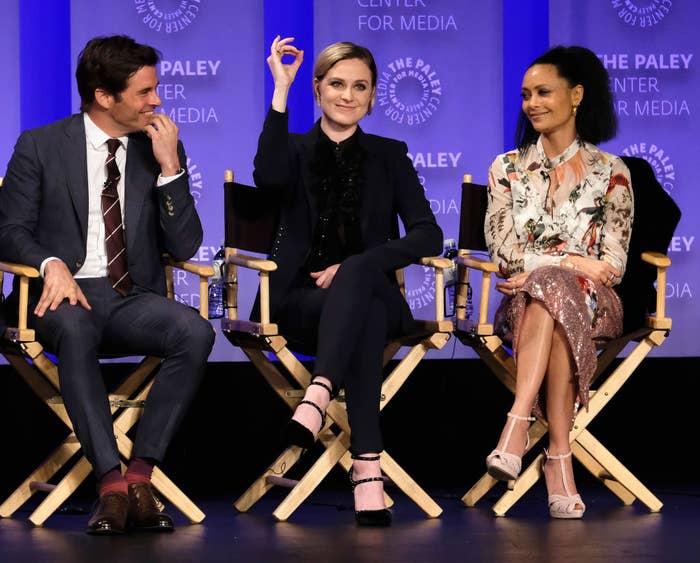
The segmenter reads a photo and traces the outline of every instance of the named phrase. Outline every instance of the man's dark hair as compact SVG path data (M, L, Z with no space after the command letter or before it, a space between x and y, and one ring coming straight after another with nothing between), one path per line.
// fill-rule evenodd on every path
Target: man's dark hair
M115 97L119 101L119 94L125 90L127 86L128 79L141 68L145 66L154 66L160 61L160 53L152 47L138 43L128 36L122 35L105 37L97 37L90 40L79 55L76 73L78 90L81 97L81 111L87 111L95 98L95 89L101 89Z

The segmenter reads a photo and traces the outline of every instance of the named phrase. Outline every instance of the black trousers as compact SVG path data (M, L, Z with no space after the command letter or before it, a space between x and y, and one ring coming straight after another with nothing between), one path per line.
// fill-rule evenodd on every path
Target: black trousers
M152 355L164 358L146 402L143 415L139 422L132 456L162 461L166 449L198 388L204 373L206 362L214 341L214 332L210 324L192 309L182 304L155 294L134 289L130 295L123 297L113 290L108 278L90 278L77 281L93 310L89 311L79 305L71 306L66 300L54 311L47 311L42 318L33 317L38 339L46 349L58 356L58 368L61 391L67 411L86 456L99 477L119 464L119 460L108 399L98 360L98 354Z
M392 284L384 272L369 266L358 254L342 262L328 290L304 284L291 290L275 313L275 320L294 350L296 342L301 350L315 349L316 359L313 374L328 378L337 389L344 388L351 432L351 451L355 454L383 451L383 445L381 433L379 404L383 378L382 361L386 340L402 332L402 320L405 316L406 303L398 287Z

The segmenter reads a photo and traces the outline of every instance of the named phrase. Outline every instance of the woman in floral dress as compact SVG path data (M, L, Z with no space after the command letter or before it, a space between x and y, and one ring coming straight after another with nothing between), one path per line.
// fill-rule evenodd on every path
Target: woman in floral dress
M576 490L568 435L577 403L587 407L590 380L596 368L595 339L615 338L622 331L622 305L612 286L620 282L625 268L633 215L633 198L629 172L621 159L594 146L613 137L617 129L607 71L593 52L582 47L554 47L534 61L524 75L522 86L522 107L517 135L518 149L498 156L490 166L488 186L489 197L485 231L491 259L498 263L503 279L495 287L505 296L496 314L496 329L513 345L517 375L515 398L496 449L487 457L487 470L495 479L508 480L517 478L527 443L527 433L533 411L546 417L549 427L549 445L544 470L552 518L581 518L586 508Z

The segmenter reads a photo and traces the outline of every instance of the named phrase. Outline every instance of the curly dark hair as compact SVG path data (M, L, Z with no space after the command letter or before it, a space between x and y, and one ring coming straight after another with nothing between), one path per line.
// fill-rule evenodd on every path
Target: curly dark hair
M140 44L130 37L123 35L107 36L90 39L79 55L76 73L77 86L81 99L81 111L86 111L91 105L95 98L95 89L101 89L115 97L119 101L119 94L125 90L127 86L128 79L141 68L145 66L154 66L160 61L160 53L152 47Z
M528 68L540 64L547 64L555 66L559 76L563 78L573 87L580 84L584 90L583 98L577 110L575 122L577 134L585 141L595 144L614 138L617 130L617 119L614 108L609 75L603 64L592 50L580 46L555 46L534 60ZM539 135L521 109L516 129L515 141L518 148L523 149L536 141Z

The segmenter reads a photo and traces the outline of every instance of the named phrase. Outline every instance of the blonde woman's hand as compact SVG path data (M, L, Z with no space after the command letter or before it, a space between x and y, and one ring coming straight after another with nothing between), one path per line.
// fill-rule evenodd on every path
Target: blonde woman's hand
M330 286L337 271L340 265L341 264L334 264L321 271L309 273L311 277L316 280L316 286L326 289Z
M273 41L270 50L270 54L266 60L271 72L274 82L276 88L284 88L288 89L294 81L296 74L303 60L303 50L300 50L291 44L295 37L290 37L282 38L278 35ZM290 55L294 57L293 61L289 63L283 63L282 59L286 55Z

